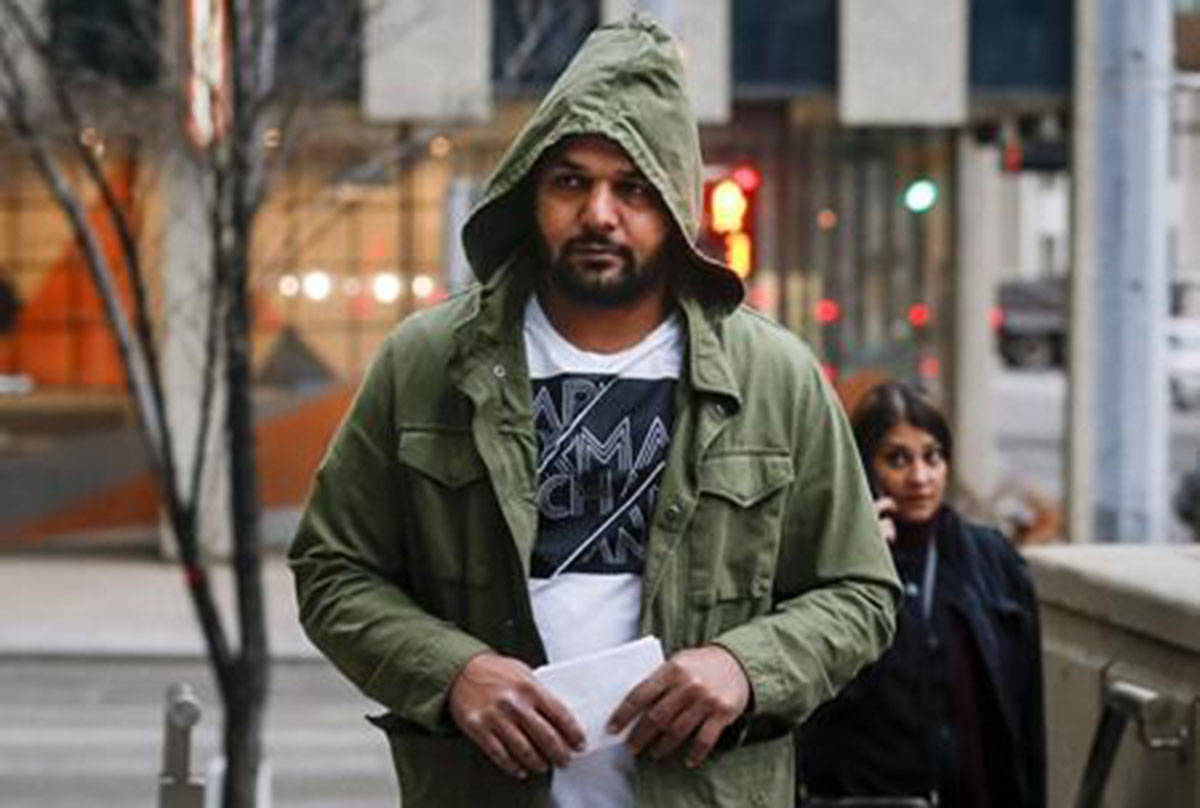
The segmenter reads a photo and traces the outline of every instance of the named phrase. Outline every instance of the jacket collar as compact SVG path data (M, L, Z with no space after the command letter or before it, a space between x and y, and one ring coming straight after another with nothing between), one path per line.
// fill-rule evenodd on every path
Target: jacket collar
M525 304L532 291L533 257L526 252L519 252L479 288L474 303L455 327L455 350L451 360L451 378L459 378L471 358L496 351L511 363L518 362L524 368L524 357L511 354L522 354L520 336ZM742 399L730 361L722 342L722 333L728 309L703 303L696 296L685 293L677 297L687 336L687 358L685 368L691 388L698 392L719 398L731 414L741 408Z
M689 381L694 390L723 399L731 412L740 409L742 400L729 358L721 340L726 310L718 307L705 306L695 296L685 295L678 300L683 315L687 332Z
M475 291L473 298L464 315L453 327L454 348L450 359L448 371L452 380L460 379L474 359L487 358L484 354L507 353L506 359L511 362L519 360L511 354L521 343L519 337L524 304L532 290L532 268L526 265L529 260L520 251ZM520 356L519 361L523 367L524 357Z

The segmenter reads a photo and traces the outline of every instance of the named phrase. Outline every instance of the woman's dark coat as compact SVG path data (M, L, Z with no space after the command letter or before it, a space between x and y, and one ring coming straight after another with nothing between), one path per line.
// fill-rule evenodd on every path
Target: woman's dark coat
M973 643L983 680L975 685L984 755L990 773L988 790L992 807L1039 808L1045 805L1044 727L1039 626L1033 588L1021 557L998 531L965 522L949 508L943 508L937 523L938 558L934 610L957 615ZM802 775L808 794L823 796L927 796L937 783L936 746L946 731L939 705L946 704L946 691L923 623L919 598L906 597L893 647L854 680L835 700L820 708L798 733Z

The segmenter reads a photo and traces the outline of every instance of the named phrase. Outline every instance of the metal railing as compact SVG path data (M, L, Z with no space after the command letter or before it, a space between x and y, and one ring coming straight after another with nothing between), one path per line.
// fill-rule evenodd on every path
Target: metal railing
M1173 734L1157 735L1152 733L1150 725L1161 723L1169 706L1166 699L1154 690L1119 679L1109 679L1106 674L1102 699L1103 707L1089 753L1081 784L1074 804L1076 808L1098 808L1127 723L1132 720L1136 723L1140 742L1150 751L1171 751L1182 755L1186 750L1190 734L1187 726L1177 726Z

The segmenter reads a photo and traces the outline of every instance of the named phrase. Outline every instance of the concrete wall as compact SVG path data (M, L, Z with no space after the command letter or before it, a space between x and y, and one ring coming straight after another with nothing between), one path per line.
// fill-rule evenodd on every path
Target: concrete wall
M1074 545L1035 548L1026 552L1041 606L1046 692L1047 740L1050 806L1071 806L1078 791L1101 710L1105 682L1118 679L1157 691L1161 696L1158 712L1146 728L1151 736L1174 736L1183 729L1189 736L1180 750L1150 750L1132 722L1128 725L1115 758L1102 805L1126 808L1200 808L1200 778L1197 703L1200 693L1200 547L1186 546Z

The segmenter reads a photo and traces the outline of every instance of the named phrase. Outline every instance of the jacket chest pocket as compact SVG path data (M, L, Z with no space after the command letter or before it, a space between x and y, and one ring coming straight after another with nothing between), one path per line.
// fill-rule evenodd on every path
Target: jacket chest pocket
M697 470L698 499L688 532L691 555L689 585L693 605L704 608L727 602L742 601L749 608L767 604L773 583L788 485L795 477L790 456L783 453L729 453L702 459Z
M406 431L401 434L396 454L401 465L403 533L409 557L413 560L414 585L421 585L420 577L430 577L444 583L486 585L498 575L496 549L502 545L503 521L483 462L468 431Z

